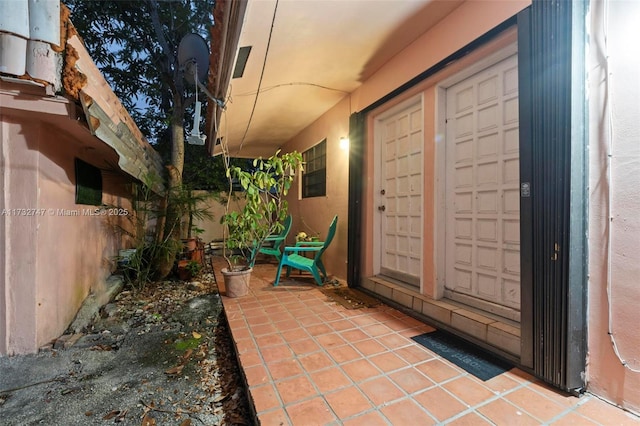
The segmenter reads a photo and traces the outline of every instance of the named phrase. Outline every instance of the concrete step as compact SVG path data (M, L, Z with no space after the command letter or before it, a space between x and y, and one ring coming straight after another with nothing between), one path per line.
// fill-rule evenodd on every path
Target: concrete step
M401 284L379 277L369 277L363 279L361 289L380 298L387 303L401 309L414 317L437 327L454 333L464 338L512 361L518 362L520 355L520 326L516 322L498 317L446 299L435 300Z

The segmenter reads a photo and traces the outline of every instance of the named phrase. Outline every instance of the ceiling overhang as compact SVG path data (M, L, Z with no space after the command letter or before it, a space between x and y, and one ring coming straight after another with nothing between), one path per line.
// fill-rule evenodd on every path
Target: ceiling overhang
M223 145L231 156L244 157L269 156L347 96L356 90L385 64L460 5L464 0L398 0L352 1L313 0L303 1L276 0L250 0L245 3L244 19L226 20L220 54L210 62L216 65L215 76L224 74L224 78L217 77L216 94L226 101L224 111L216 106L210 106L216 113L216 119L209 123L210 153L219 154ZM231 78L238 48L252 47L242 77ZM222 145L215 145L215 141L222 141Z

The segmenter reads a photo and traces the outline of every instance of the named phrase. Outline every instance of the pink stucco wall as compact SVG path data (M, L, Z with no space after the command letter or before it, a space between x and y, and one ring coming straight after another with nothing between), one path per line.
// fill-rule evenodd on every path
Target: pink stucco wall
M341 279L346 279L347 268L348 174L348 151L340 147L339 141L341 137L348 137L349 129L349 97L347 96L319 120L315 122L287 143L283 148L285 152L295 150L303 152L326 138L326 171L327 175L326 196L301 199L301 192L298 187L299 179L294 182L294 187L288 195L289 209L293 219L292 228L289 237L289 243L295 242L295 235L299 232L304 232L310 235L319 234L321 238L325 237L332 218L336 213L339 217L336 234L330 246L323 256L323 261L329 274Z
M629 54L629 42L640 40L640 4L636 2L595 2L591 3L592 32L589 71L590 95L590 122L589 271L588 316L589 320L588 347L588 389L601 397L640 414L640 334L637 326L640 322L640 311L637 306L640 299L640 125L638 121L640 114L640 57Z
M353 111L358 111L369 105L417 75L481 36L493 28L516 14L530 4L530 0L513 0L505 1L483 0L471 0L462 4L437 25L425 33L381 68L358 88L352 95Z
M90 292L99 293L104 290L104 282L113 268L113 258L120 247L120 236L107 223L107 216L82 216L82 209L94 209L95 206L75 205L75 157L103 166L104 158L87 147L77 134L93 139L86 130L76 134L69 133L65 127L80 125L70 119L60 119L57 126L40 120L35 116L25 117L2 115L2 171L3 197L0 202L0 209L38 209L38 216L25 216L21 213L9 213L0 218L4 231L0 288L0 323L6 325L0 332L0 353L12 354L34 352L39 347L63 333L73 319L82 302ZM103 204L130 207L123 178L111 175L103 179ZM67 216L61 211L80 212L80 216Z

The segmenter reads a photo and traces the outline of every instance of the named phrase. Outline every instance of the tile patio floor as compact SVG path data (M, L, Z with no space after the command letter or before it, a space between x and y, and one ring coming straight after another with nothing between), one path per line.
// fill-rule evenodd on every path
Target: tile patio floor
M282 280L280 286L274 288L275 265L259 264L254 268L249 295L239 298L222 298L228 322L259 422L262 426L295 425L465 425L639 425L640 419L589 394L579 398L558 393L525 372L515 368L485 382L478 379L410 339L410 338L434 329L388 306L351 310L328 300L309 279L294 272L291 280ZM223 265L222 260L213 258L218 272ZM224 290L221 274L217 272L221 294Z

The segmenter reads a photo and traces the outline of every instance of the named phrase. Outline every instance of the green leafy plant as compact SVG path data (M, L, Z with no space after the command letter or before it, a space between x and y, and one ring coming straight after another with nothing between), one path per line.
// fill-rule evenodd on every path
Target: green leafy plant
M185 267L185 269L190 273L191 277L195 277L199 275L200 271L202 270L202 266L200 262L194 260L190 260Z
M284 198L292 186L295 174L302 164L302 155L296 151L280 155L278 150L274 155L266 159L261 158L255 159L251 170L245 170L236 166L227 166L227 177L231 182L235 180L243 189L245 197L245 204L241 210L230 211L230 205L228 201L225 214L221 217L221 223L224 227L223 234L225 243L223 255L231 271L247 269L253 265L256 255L268 236L280 232L283 228L283 222L288 213L288 204Z
M142 290L149 281L165 278L171 270L175 262L177 254L183 249L182 241L174 239L176 229L179 230L186 214L199 218L211 218L211 215L206 208L198 207L200 202L206 199L207 194L196 194L181 187L170 189L166 192L161 194L153 191L160 177L154 175L144 176L142 182L134 185L131 214L126 216L124 223L117 222L112 224L116 231L128 239L132 248L125 258L119 256L117 259L126 281L135 290ZM167 204L173 205L173 210L168 212Z
M191 231L192 234L197 238L203 233L204 233L205 230L196 226L192 226Z

